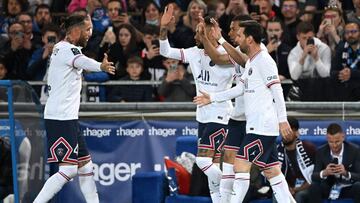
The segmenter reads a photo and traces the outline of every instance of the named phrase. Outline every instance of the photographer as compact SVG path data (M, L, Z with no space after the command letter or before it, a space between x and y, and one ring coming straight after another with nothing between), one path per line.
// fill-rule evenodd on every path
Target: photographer
M267 39L268 43L266 47L269 53L276 63L278 68L279 76L280 80L290 79L290 75L289 70L287 59L290 51L291 50L290 46L283 42L283 24L281 20L276 18L268 22L266 32L267 30Z
M292 79L294 80L312 78L324 78L330 76L331 56L331 52L329 47L318 39L314 37L314 28L310 23L301 22L297 27L297 36L298 42L296 46L290 51L288 58L288 62L290 74Z
M333 200L340 198L352 198L356 202L360 202L360 150L354 145L345 141L345 135L340 125L333 123L327 127L327 139L328 143L321 147L317 150L315 166L312 177L313 182L310 188L310 195L312 202L321 203L323 198L329 198Z

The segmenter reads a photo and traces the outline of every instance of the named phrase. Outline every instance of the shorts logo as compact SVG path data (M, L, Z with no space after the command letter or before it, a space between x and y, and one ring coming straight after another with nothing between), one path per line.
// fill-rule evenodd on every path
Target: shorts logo
M253 71L252 68L249 68L248 75L250 76L251 75Z
M57 155L62 157L64 154L64 149L62 148L58 148L57 150L56 148L56 153Z

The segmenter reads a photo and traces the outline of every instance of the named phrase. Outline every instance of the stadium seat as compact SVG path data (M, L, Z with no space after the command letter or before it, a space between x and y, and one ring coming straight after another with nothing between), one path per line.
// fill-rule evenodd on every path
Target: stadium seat
M165 191L166 191L168 187L166 183L165 174L164 172L140 172L135 174L132 178L132 197L133 203L163 203L165 198Z

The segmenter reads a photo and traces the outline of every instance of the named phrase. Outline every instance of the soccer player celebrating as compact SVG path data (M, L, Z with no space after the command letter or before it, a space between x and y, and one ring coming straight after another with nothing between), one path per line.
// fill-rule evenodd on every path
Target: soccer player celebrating
M220 202L220 197L219 186L222 174L220 168L214 163L219 161L220 152L226 133L226 128L232 108L231 101L224 101L215 103L202 107L198 107L196 113L196 118L199 123L199 128L198 135L199 141L196 162L200 169L207 175L209 183L209 187L212 200L216 203ZM199 41L199 35L198 30L195 36L197 46L185 49L179 49L171 48L167 39L167 34L169 26L174 23L173 8L171 4L165 10L161 19L160 38L160 54L168 58L178 59L190 64L198 96L200 90L215 92L223 91L231 88L233 73L234 75L234 65L227 65L222 67L213 63L208 55L203 50L201 41ZM206 32L210 32L213 25L210 21L210 18L205 18L205 28ZM216 48L220 52L225 53L224 48L220 46ZM214 38L209 39L214 45L218 45Z
M66 32L65 40L60 42L55 45L51 56L48 74L48 85L49 97L46 104L44 113L45 125L48 141L49 154L48 163L58 163L59 167L59 171L53 175L47 180L42 189L34 201L34 203L46 203L69 181L77 175L79 175L80 187L87 203L98 203L99 201L95 183L93 179L93 168L91 158L87 149L84 138L79 131L78 118L78 114L80 103L80 97L82 74L83 69L90 71L105 71L114 75L115 67L107 59L107 54L101 63L87 57L81 53L81 47L85 47L90 36L92 27L91 22L87 20L82 16L70 16L65 20L64 25Z
M291 133L291 129L287 121L286 109L276 65L270 55L260 47L262 29L260 24L254 21L245 21L240 23L239 36L239 44L241 51L249 57L245 65L245 70L241 78L241 82L233 88L222 92L216 92L210 93L202 92L203 95L195 97L194 102L199 105L203 105L226 101L244 94L246 125L246 135L241 144L234 164L235 178L233 189L234 194L231 199L231 203L235 203L242 202L249 187L250 179L250 170L251 164L256 164L263 170L264 174L270 183L277 201L282 203L295 202L290 193L284 176L281 171L277 158L276 145L276 138L280 131L285 140ZM222 44L227 42L220 36L217 40ZM233 53L229 53L232 58L236 58Z

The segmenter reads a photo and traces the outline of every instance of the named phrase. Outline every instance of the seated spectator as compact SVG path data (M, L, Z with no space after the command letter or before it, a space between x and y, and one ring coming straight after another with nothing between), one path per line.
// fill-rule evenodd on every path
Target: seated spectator
M86 101L89 102L105 102L106 100L106 87L102 85L87 85L86 88ZM83 73L84 79L85 81L90 82L99 82L99 83L108 81L110 77L108 76L110 75L105 72L101 71L102 72L88 72L84 71ZM95 59L96 59L97 55L94 52L88 51L84 52L82 53L90 58Z
M3 0L2 3L5 15L3 19L0 15L0 34L4 34L6 35L8 31L8 27L13 23L16 21L16 16L22 12L25 12L28 8L28 4L27 0Z
M356 23L360 24L360 0L352 0L353 4L353 5L355 9L348 13L347 16L347 20L351 22L358 22Z
M144 25L146 26L142 29L143 35L143 43L140 45L143 47L141 55L144 61L144 64L145 70L144 70L148 77L149 80L150 78L150 73L151 75L151 79L154 80L158 81L164 74L165 70L163 64L163 59L164 57L160 55L159 50L159 41L158 37L159 33L159 27L151 25Z
M26 44L30 44L25 40L29 40L24 37L24 30L23 26L19 23L15 23L10 25L9 30L9 35L10 39L5 45L5 46L0 52L4 53L5 62L8 69L8 79L14 79L27 80L28 78L26 71L27 65L32 53L30 49L27 49Z
M336 55L335 54L335 49L338 44L342 38L344 30L344 24L345 26L344 20L342 17L342 10L339 8L335 6L328 6L330 7L326 7L323 15L321 25L320 23L318 34L317 32L317 37L329 46L332 52L332 56Z
M41 36L41 31L44 26L52 22L52 20L50 8L47 4L41 4L36 7L34 16L33 31L35 33L39 33Z
M302 22L297 26L297 36L298 42L296 46L290 52L288 58L288 62L290 74L292 79L295 80L309 78L322 78L329 77L330 73L331 56L331 52L329 47L318 39L314 37L314 29L312 25L308 23Z
M122 85L117 87L113 87L108 96L110 102L145 102L152 101L152 87L148 85ZM127 62L126 72L129 74L119 80L124 81L138 81L142 80L141 75L144 69L143 64L142 58L135 56L129 58Z
M122 8L122 5L120 1L118 0L109 0L107 4L107 14L110 19L111 23L113 27L119 27L120 25L125 23L128 24L130 23L128 14L124 11L126 10Z
M169 31L169 40L175 48L186 48L190 47L195 46L195 41L194 39L195 33L192 29L192 28L184 24L184 19L186 15L188 15L189 11L184 15L183 16L180 8L179 1L172 0L172 3L171 0L169 1L171 2L167 5L172 5L174 10L173 13L175 20L170 26ZM205 11L200 11L204 16L203 12Z
M275 13L272 9L271 1L269 0L258 0L254 1L254 6L258 6L259 10L260 11L255 11L250 9L250 15L252 18L260 23L264 29L266 29L267 23L268 21L274 17L275 17ZM250 8L253 8L251 4L250 3ZM255 13L258 12L260 13Z
M281 163L283 173L289 186L290 191L294 197L297 203L305 203L308 199L308 195L309 191L307 190L310 186L311 182L311 176L314 168L316 147L315 145L308 141L301 141L299 138L299 121L295 118L289 117L288 121L293 132L291 137L287 141L282 138L282 142L277 146L279 160Z
M146 25L152 25L159 26L160 18L160 12L161 14L160 7L153 1L146 1L146 2L141 13L141 17L140 22L136 22L136 21L134 18L131 22L134 27L138 30L142 30L142 26L143 27Z
M266 28L267 36L267 42L268 42L267 46L266 46L269 53L277 64L279 75L279 79L281 80L290 79L290 75L289 70L287 58L291 49L290 46L283 42L283 23L278 19L271 19L267 24L267 30Z
M306 5L302 14L301 14L299 19L303 22L305 22L310 23L314 25L315 14L317 9L316 5Z
M285 39L290 40L286 43L292 47L296 46L297 40L296 42L297 31L297 27L300 22L301 21L297 18L298 12L299 14L298 1L296 0L284 0L281 7L281 12L284 18L285 29L284 30L286 34L287 32L289 36Z
M30 40L27 40L32 44L27 45L28 47L31 46L31 49L34 50L38 49L38 48L42 47L43 43L41 37L42 36L38 33L33 33L33 23L32 16L28 13L22 12L24 13L21 13L16 17L17 21L23 25L24 29L24 37Z
M344 42L340 42L336 50L335 56L333 59L331 69L331 77L341 86L341 90L336 92L345 94L341 100L352 101L360 101L360 63L359 59L360 53L360 25L355 22L350 22L345 25L344 36Z
M340 125L335 123L333 123L328 126L326 135L328 143L319 148L316 153L316 159L314 171L312 177L313 184L310 187L310 192L311 202L322 202L322 199L352 198L356 202L360 202L360 152L358 147L345 141L345 135Z
M7 77L7 68L5 62L6 61L2 58L0 58L0 80L5 80Z
M116 41L113 45L104 44L101 48L98 57L100 61L105 53L108 53L109 61L111 61L115 64L116 70L115 76L111 76L111 79L118 79L124 77L126 74L126 63L129 57L134 56L140 56L140 51L137 43L136 34L134 27L128 24L122 24L116 34Z
M178 60L171 59L167 58L169 59L164 59L163 64L167 71L166 72L162 79L163 80L162 84L158 88L158 92L160 97L164 97L164 101L169 102L177 101L178 102L187 101L191 101L195 95L195 88L193 84L191 84L192 79L192 75L187 73L185 66L183 64L179 64Z

